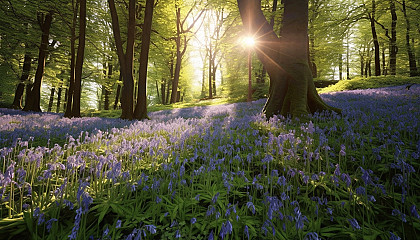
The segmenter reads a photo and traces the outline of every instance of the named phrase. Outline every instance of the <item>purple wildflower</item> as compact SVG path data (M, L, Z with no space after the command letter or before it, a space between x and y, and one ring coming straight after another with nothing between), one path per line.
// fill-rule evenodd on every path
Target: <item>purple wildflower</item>
M349 222L351 227L354 229L352 230L357 230L361 229L361 228L358 223L356 219L354 218L352 219L348 219Z
M397 235L391 232L389 232L390 234L390 240L401 240L401 238Z

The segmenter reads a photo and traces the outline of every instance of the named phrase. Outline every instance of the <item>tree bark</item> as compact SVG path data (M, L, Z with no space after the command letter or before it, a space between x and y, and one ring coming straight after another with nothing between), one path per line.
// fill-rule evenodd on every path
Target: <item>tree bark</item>
M46 13L38 13L38 20L40 27L42 31L41 44L39 48L38 65L35 75L35 79L31 89L30 90L27 95L28 99L27 104L25 104L24 111L30 111L41 112L40 106L41 88L42 81L45 67L45 63L48 52L48 46L49 34L52 21L52 12Z
M406 5L406 1L404 0L403 0L402 5L403 3L403 11L404 17L406 21L406 46L409 59L409 65L410 73L410 77L413 77L418 75L417 69L415 56L414 52L410 43L410 23L409 19L407 15Z
M52 110L53 102L55 93L55 89L56 88L52 87L50 92L50 96L49 101L47 112L51 112Z
M23 95L25 87L25 83L28 81L31 68L31 61L32 59L30 55L28 49L25 53L23 67L22 75L21 76L20 81L16 89L14 99L12 106L13 109L22 109L22 103ZM25 48L28 48L26 44Z
M372 0L372 11L369 17L369 18L371 25L371 30L373 39L374 47L375 68L375 76L379 76L381 75L380 58L380 52L378 39L376 29L375 23L376 15L376 0Z
M255 51L258 57L265 67L270 77L271 88L269 97L263 111L268 118L278 114L285 116L290 115L302 119L306 119L309 113L326 110L340 112L340 110L326 105L316 92L311 70L308 64L308 0L284 0L284 13L282 23L281 38L277 37L269 23L268 23L261 10L261 0L237 0L239 9L245 29L250 29L256 39Z
M148 119L147 110L147 97L146 93L147 85L146 86L147 80L147 72L148 62L150 43L151 30L153 15L154 0L146 0L146 4L144 20L142 35L141 48L139 63L140 63L139 69L139 73L138 92L137 103L134 112L134 118L138 120Z
M104 88L104 110L109 110L110 108L110 100L109 102L111 92L110 91L108 86L109 82L109 81L112 77L113 71L113 67L112 63L108 63L108 79L107 83L103 86Z
M77 54L75 69L75 86L73 96L72 117L81 117L80 111L81 91L81 86L83 67L86 36L86 0L79 0L80 2L79 28L79 40Z
M118 107L118 104L120 100L121 85L119 84L117 84L117 88L116 95L113 108L115 111ZM119 80L120 82L122 79L122 74L120 71Z
M396 30L397 22L397 17L395 4L394 0L390 0L390 9L392 21L391 24L391 31L390 48L389 63L389 67L390 75L396 75L397 54L398 51L397 46L397 34Z
M210 41L209 52L209 66L208 75L209 91L209 99L212 99L213 97L213 91L212 86L213 88L212 79L212 48L211 43Z
M72 25L70 28L71 35L70 44L70 68L69 85L67 91L66 89L66 93L65 100L66 98L64 118L65 117L69 118L72 117L73 95L74 90L75 86L75 75L76 53L76 41L77 39L76 34L77 18L77 14L79 6L79 1L72 0L73 10L73 16Z
M123 49L123 43L121 39L121 35L119 21L115 4L114 0L108 0L111 16L112 22L112 26L117 52L118 57L120 64L120 70L122 74L123 79L123 83L121 97L121 103L122 113L120 118L123 119L133 120L133 101L134 103L133 94L134 86L133 69L134 49L135 27L135 22L136 0L130 0L128 9L129 13L127 35L126 50L125 55Z
M62 82L58 90L57 95L57 100L56 109L56 113L59 113L60 109L61 102L62 88Z
M175 41L176 41L176 61L174 73L174 77L172 83L172 88L170 104L178 102L177 101L177 99L179 80L182 61L182 58L186 50L187 45L186 44L186 36L182 36L181 23L182 25L181 18L181 9L177 8L176 12L177 30ZM181 38L183 37L184 39L184 43L182 51L181 49Z

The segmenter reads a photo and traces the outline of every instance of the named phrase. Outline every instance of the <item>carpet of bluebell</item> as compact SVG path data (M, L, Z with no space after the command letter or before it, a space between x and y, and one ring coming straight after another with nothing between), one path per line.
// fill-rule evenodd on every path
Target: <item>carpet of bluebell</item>
M390 239L420 239L420 217L418 213L420 184L420 84L407 89L403 86L338 92L320 95L326 102L343 110L341 115L326 113L317 114L311 117L311 121L303 123L294 119L276 117L266 120L261 113L264 101L153 112L149 114L150 120L132 122L116 119L90 118L68 119L59 114L41 113L27 113L0 108L0 231L11 238L52 239Z

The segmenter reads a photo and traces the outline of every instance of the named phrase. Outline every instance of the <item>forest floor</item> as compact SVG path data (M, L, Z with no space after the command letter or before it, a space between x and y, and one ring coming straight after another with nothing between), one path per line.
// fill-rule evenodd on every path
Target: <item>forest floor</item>
M68 119L59 114L43 113L30 113L0 108L0 232L12 239L260 239L420 239L420 216L418 212L420 185L420 84L404 85L397 86L325 93L321 95L328 104L343 109L342 115L322 113L314 115L311 122L303 124L294 120L274 117L268 121L260 114L265 100L210 106L199 106L150 112L151 120L138 121L93 117Z

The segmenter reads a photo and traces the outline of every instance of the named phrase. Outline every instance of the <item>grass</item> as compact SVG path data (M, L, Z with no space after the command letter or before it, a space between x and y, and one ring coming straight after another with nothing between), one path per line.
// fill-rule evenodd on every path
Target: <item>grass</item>
M378 77L371 77L367 78L357 77L353 79L349 80L342 80L335 84L325 88L319 89L319 93L335 92L348 90L365 89L384 87L393 86L403 85L416 84L420 84L420 77L416 77L394 76L382 76Z
M357 77L351 80L343 80L338 82L338 83L325 88L318 89L318 93L324 93L342 91L348 90L365 89L385 87L392 86L396 86L415 83L420 84L420 77L391 76L383 76L379 77L371 77L367 78ZM152 112L164 110L169 110L179 108L186 108L198 106L209 106L241 102L246 99L243 97L217 97L219 98L200 100L194 100L190 102L183 102L167 105L159 104L148 106L148 112ZM93 117L116 118L120 117L121 113L121 110L94 110L92 109L82 112L82 116L87 117Z
M55 114L21 114L15 111L1 110L0 118L2 139L10 140L0 151L0 232L12 239L188 239L416 239L420 236L420 217L418 213L420 180L417 173L420 169L420 130L419 125L420 85L414 85L408 90L403 86L375 89L347 91L323 94L323 98L330 104L343 109L343 115L318 114L312 117L312 122L302 124L291 119L273 118L268 121L259 114L265 101L164 110L150 113L151 120L130 122L117 119L88 118L80 119L65 119ZM49 142L44 146L39 146L37 142Z

